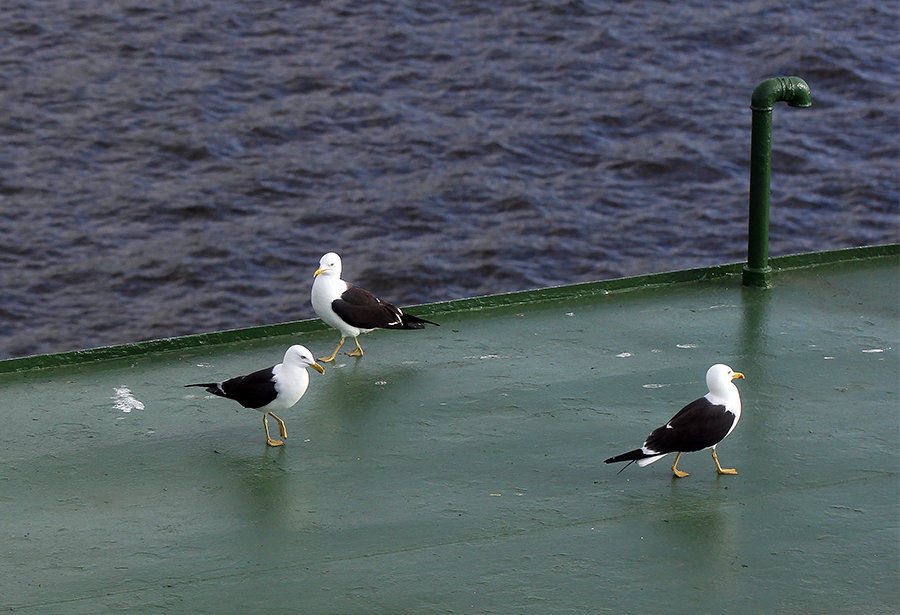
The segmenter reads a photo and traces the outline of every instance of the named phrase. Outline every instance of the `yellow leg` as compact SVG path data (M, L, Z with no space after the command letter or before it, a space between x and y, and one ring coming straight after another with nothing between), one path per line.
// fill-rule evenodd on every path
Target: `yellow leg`
M356 345L356 349L352 351L345 353L349 356L358 357L363 357L363 351L358 341L358 338L354 338Z
M339 343L334 351L330 356L326 357L322 357L317 360L325 362L333 362L338 352L342 346L346 338L342 337Z
M279 424L279 429L281 437L286 438L287 434L286 426L283 420L273 413L268 411L268 414L274 418Z
M736 469L722 468L719 461L717 455L716 450L714 447L712 450L712 456L715 462L717 469L717 473L720 475L737 475L738 473Z
M678 461L679 461L682 454L680 451L676 456L675 460L672 466L672 470L675 477L679 478L683 478L691 475L686 472L682 471L677 468Z
M267 416L263 413L263 420L265 432L266 434L267 444L274 447L283 445L283 441L271 438L269 434Z

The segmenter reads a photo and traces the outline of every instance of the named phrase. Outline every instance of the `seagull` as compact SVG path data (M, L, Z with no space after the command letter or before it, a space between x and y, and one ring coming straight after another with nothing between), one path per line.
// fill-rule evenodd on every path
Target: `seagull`
M623 469L635 462L642 467L657 461L671 452L677 452L672 468L675 478L687 477L689 473L679 470L677 465L683 452L691 452L711 448L718 474L737 475L736 469L722 468L717 457L716 446L733 431L741 417L741 401L739 391L732 380L745 379L744 375L723 364L717 364L710 367L706 375L706 381L709 391L706 395L688 404L664 425L654 430L644 442L641 448L606 459L604 463L629 462Z
M269 434L267 415L272 416L278 423L281 437L287 437L285 422L272 411L289 409L299 401L306 391L309 383L309 376L306 367L311 367L320 373L324 373L324 368L315 361L311 352L303 345L292 345L286 352L282 363L242 376L235 377L221 382L189 384L184 387L205 387L207 392L236 401L246 408L252 408L262 412L267 444L274 447L283 445L283 440L273 439Z
M340 331L341 339L331 356L318 358L323 362L333 362L339 350L348 336L353 337L357 348L345 354L349 356L362 357L363 352L357 337L363 333L368 333L377 328L394 329L423 329L426 324L438 325L436 323L404 313L397 307L380 299L368 291L341 279L342 263L340 256L332 251L320 258L319 268L315 272L311 295L311 302L315 312L325 323Z

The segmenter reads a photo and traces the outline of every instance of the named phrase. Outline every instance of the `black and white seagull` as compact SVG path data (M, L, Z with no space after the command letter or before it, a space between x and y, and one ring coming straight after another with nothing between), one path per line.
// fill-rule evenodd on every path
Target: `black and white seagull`
M309 376L306 367L310 367L323 374L325 369L318 364L309 350L301 345L292 345L286 352L282 363L245 375L214 383L201 383L184 385L187 387L205 387L207 392L236 401L244 407L255 409L263 413L263 422L268 446L283 446L283 440L273 439L269 434L267 415L271 416L278 422L281 438L287 437L285 422L273 412L292 408L302 397L308 388Z
M688 404L664 425L656 429L649 435L640 448L606 459L605 463L629 461L628 466L635 462L642 467L652 463L673 452L678 453L671 468L676 478L687 477L689 473L679 470L677 465L682 453L711 448L718 474L738 474L735 469L722 468L717 457L716 446L733 431L741 417L741 401L739 391L732 380L743 379L744 375L723 364L715 364L706 373L706 381L709 391L706 395Z
M311 294L311 303L316 314L327 324L341 332L341 339L331 356L318 358L323 362L333 362L346 337L353 337L357 348L345 354L349 356L362 357L363 351L358 340L358 336L378 328L391 329L423 329L426 324L438 325L436 323L404 313L397 307L380 299L368 291L341 279L342 263L340 256L333 252L325 254L320 260L319 268L315 271Z

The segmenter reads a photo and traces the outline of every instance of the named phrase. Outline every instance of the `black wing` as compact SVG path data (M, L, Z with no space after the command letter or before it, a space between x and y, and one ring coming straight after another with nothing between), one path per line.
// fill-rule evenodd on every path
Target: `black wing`
M274 400L277 394L273 377L273 367L257 371L248 375L232 378L221 383L220 387L221 393L213 392L238 402L244 407L257 409L264 406Z
M340 297L332 302L332 308L339 317L352 326L364 329L387 328L405 328L401 311L395 306L380 299L368 291L352 284L342 293Z
M660 453L697 451L715 445L726 436L734 421L735 415L725 409L724 405L711 404L704 396L690 403L680 410L667 424L654 430L644 443L647 448Z

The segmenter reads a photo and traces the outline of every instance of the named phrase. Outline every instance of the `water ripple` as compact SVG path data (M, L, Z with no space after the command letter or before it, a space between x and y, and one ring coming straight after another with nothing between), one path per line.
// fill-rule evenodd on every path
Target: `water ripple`
M342 251L348 275L401 305L739 260L744 256L749 130L749 93L760 80L783 73L804 76L813 90L814 108L801 111L780 107L775 113L772 254L898 241L898 6L894 3L828 1L798 6L773 3L530 0L526 3L350 2L331 0L317 3L223 2L175 7L86 1L48 12L46 3L10 2L0 7L0 133L0 198L6 222L0 228L1 358L309 317L310 273L324 251Z

